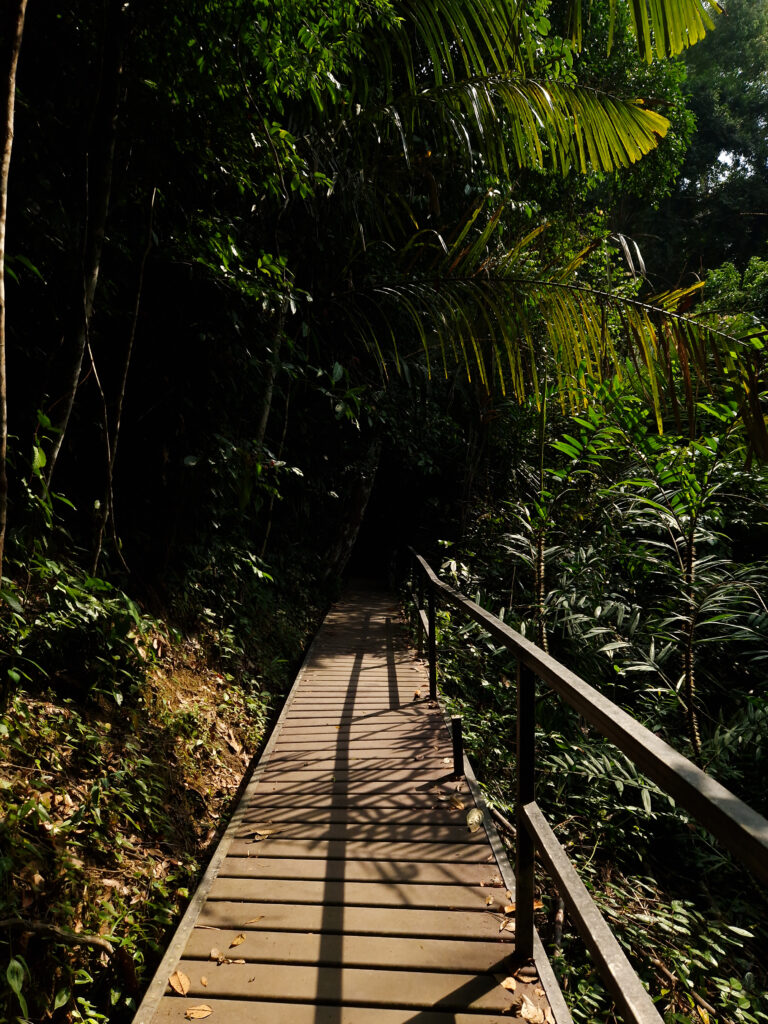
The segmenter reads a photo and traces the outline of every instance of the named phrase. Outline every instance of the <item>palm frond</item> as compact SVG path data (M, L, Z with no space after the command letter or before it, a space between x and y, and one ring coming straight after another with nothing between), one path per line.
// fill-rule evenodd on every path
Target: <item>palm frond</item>
M715 26L712 15L722 14L723 9L716 0L629 0L628 5L632 29L636 39L640 56L648 63L652 62L655 56L662 59L680 54L684 49L703 39L706 32L712 30ZM577 47L581 48L583 40L583 13L581 0L571 0L569 8L569 32ZM612 44L617 12L616 0L610 0L609 51Z
M376 289L379 300L397 305L426 351L438 352L445 373L451 364L462 364L469 378L488 390L494 385L522 399L531 389L538 395L537 365L546 357L564 410L578 411L588 398L583 383L585 375L598 383L607 375L633 378L653 408L661 431L664 400L680 386L690 401L698 380L710 389L720 387L739 402L754 451L762 459L768 459L768 432L760 398L760 373L748 340L738 339L676 310L693 298L699 287L676 290L645 300L592 287L577 278L595 246L587 245L567 266L540 277L525 272L527 248L539 244L543 226L534 229L514 249L494 252L490 244L502 208L495 209L479 227L477 209L446 253L444 239L440 239L439 259L421 234L428 256L429 272L419 277L418 267L411 264L407 277Z

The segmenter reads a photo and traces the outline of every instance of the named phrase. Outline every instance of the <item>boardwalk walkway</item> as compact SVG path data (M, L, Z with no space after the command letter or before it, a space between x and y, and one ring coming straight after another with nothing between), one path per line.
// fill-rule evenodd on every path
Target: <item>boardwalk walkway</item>
M487 1024L515 1019L523 994L546 1009L538 983L518 981L513 992L499 984L509 976L510 932L504 910L513 898L501 879L496 833L470 832L465 819L474 802L469 783L452 778L452 743L441 710L428 701L427 673L398 635L396 606L385 594L349 593L327 616L221 845L137 1015L136 1024L166 1024L209 1017L211 1024ZM185 995L175 994L166 982L177 970L176 987L189 988Z

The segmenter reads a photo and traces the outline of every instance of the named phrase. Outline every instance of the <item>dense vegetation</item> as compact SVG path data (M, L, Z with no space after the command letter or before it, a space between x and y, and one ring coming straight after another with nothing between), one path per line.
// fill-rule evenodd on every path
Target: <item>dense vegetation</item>
M406 541L416 544L468 588L752 802L765 810L768 511L765 351L768 298L764 73L768 23L759 0L733 0L725 21L711 3L629 4L560 2L265 0L70 3L64 11L16 0L2 12L3 161L0 185L0 559L2 614L0 641L0 947L3 951L2 1019L127 1020L305 644L344 570L397 579ZM766 1020L765 908L744 877L711 848L631 768L543 699L540 721L548 803L591 884L671 1020ZM444 665L444 685L470 722L492 798L504 806L515 771L507 668L485 642L443 613L440 629L470 641L471 673L458 653ZM566 934L567 956L556 958L579 1020L611 1020L611 1010ZM688 863L679 879L662 852L676 842Z

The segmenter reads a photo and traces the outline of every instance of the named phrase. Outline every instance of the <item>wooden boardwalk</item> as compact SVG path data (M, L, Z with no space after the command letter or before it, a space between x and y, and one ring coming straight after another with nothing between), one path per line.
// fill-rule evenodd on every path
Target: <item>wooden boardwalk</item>
M350 593L327 616L222 842L135 1018L135 1024L167 1024L209 1017L212 1024L495 1024L515 1019L524 993L534 1006L547 1009L539 981L517 981L513 992L499 984L509 976L513 921L505 910L513 901L507 864L496 863L500 845L493 829L470 833L465 818L475 803L470 783L452 778L452 742L441 709L428 701L427 673L398 635L396 606L386 594ZM175 987L189 990L179 995L167 983L176 971Z

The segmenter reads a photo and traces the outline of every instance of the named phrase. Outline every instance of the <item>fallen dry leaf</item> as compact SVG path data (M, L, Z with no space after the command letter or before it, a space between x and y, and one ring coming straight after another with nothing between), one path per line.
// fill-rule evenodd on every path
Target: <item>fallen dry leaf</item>
M535 995L540 996L538 997L543 997L545 996L545 992L544 991L541 987L537 987L534 991Z
M200 982L203 987L207 987L208 985L208 981L207 977L201 975Z
M539 1007L527 996L523 994L522 1003L519 1009L519 1015L524 1019L530 1022L530 1024L545 1024L545 1016L543 1010Z
M469 810L466 816L466 822L468 830L472 833L479 831L483 822L483 813L479 808L475 807Z
M555 1019L551 1009L548 1005L544 1010L546 1024L555 1024Z
M213 1011L211 1007L205 1004L195 1005L197 1006L188 1007L185 1011L185 1018L188 1020L204 1019L211 1015Z
M209 955L209 960L218 960L222 959L224 955L223 955L219 949L215 948L211 948Z
M226 736L226 742L232 752L238 755L243 749L242 745L235 736L231 728L230 728Z
M245 934L241 933L235 937L229 945L229 949L241 945L245 940Z
M494 901L494 897L492 895L488 895L485 900L487 906L493 905Z
M449 805L453 808L459 810L464 809L465 805L463 801L460 797L456 795L452 795L449 799Z
M419 691L418 689L414 691L414 698L420 698L421 694L420 689Z
M504 906L504 914L513 914L516 908L516 904L512 903ZM541 900L534 900L533 906L535 910L543 909L543 904ZM507 895L509 896L509 892Z
M501 987L509 991L515 991L517 984L516 980L512 976L505 977L502 975L496 975L497 979Z
M253 924L257 923L258 922L263 919L264 915L260 915L258 916L250 919L245 922L246 925Z
M506 930L513 932L515 931L515 922L511 919L506 920L502 920L499 927L499 932Z
M182 996L186 996L190 988L190 979L182 972L177 970L169 977L169 983L172 989L178 994Z

